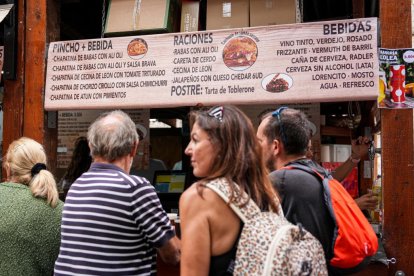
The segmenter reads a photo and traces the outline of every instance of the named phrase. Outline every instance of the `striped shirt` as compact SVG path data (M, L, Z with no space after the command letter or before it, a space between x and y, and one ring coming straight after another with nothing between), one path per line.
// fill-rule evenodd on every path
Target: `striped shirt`
M59 256L55 263L54 275L156 275L156 253L155 248L159 248L175 235L174 231L153 187L145 178L129 175L116 166L109 164L93 163L89 171L85 173L73 183L68 193L64 206L61 229L61 242Z

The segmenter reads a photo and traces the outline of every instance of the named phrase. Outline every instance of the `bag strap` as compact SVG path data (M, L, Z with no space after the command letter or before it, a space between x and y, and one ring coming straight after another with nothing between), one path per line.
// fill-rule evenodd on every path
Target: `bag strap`
M241 198L236 198L235 202L229 203L230 193L229 186L227 180L223 178L218 178L210 181L204 185L215 192L223 199L225 203L229 204L232 210L236 213L243 223L245 223L251 218L260 213L261 211L254 201L250 199L248 195L244 191ZM239 206L244 202L246 202L247 199L247 203L243 206ZM235 185L235 189L239 189L237 185ZM237 191L241 192L240 190Z
M322 174L314 168L311 167L303 164L293 163L281 168L283 170L290 170L297 169L308 173L316 177L322 181L319 182L321 182L323 190L324 201L325 205L328 209L329 213L331 216L337 228L337 221L335 213L333 206L331 202L331 192L329 184L329 180L333 179L332 175L326 170L324 169Z
M309 173L317 177L322 180L326 179L330 180L329 179L333 177L330 175L328 171L324 170L323 169L323 173L322 173L318 171L314 168L310 167L310 166L298 163L293 163L281 168L284 169L298 169Z
M323 170L323 174L314 168L311 167L307 165L295 163L292 163L280 169L284 170L288 170L297 169L308 173L318 178L321 182L323 189L325 200L325 202L329 208L329 209L333 209L330 203L331 196L329 182L333 178L331 174L326 170L325 169ZM334 210L329 210L332 211Z

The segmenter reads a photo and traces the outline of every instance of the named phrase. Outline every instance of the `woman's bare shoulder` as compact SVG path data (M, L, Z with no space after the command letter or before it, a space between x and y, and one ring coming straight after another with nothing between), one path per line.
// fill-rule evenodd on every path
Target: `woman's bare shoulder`
M190 208L194 210L198 210L198 212L202 212L203 209L208 213L213 212L217 209L220 209L226 206L224 202L215 192L208 188L200 184L193 184L181 195L180 200L180 209L185 208Z
M198 194L197 187L195 187L199 184L195 183L194 184L189 187L189 188L184 191L180 198L180 203L184 203L191 202L195 200L199 200L199 196Z

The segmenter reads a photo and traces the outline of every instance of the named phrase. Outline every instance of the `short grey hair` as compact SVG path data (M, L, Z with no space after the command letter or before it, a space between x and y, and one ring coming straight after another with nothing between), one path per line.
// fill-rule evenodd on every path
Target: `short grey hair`
M98 156L109 162L112 162L119 158L126 156L130 153L135 143L137 143L139 139L136 129L135 123L131 119L128 114L120 110L116 110L101 114L89 127L87 135L88 140L91 151L93 157Z

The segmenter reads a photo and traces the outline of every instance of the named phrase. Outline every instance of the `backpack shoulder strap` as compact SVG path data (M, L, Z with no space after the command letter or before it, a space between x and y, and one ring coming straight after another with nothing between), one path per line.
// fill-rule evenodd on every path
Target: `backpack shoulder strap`
M204 185L210 189L217 193L231 208L245 224L249 219L254 217L257 214L261 212L260 208L256 205L254 201L250 199L248 195L244 191L241 198L236 199L236 201L229 204L230 192L228 183L225 178L219 178L208 182ZM245 205L241 206L242 203L247 202ZM238 189L237 185L234 186Z
M336 183L332 183L332 184L337 186L337 187L341 186L343 188L341 184L333 178L331 174L327 171L324 168L323 173L323 174L315 169L309 166L302 164L296 163L292 163L280 169L285 170L291 170L296 169L301 170L310 174L318 178L321 182L323 190L324 202L327 207L329 212L335 223L336 225L336 218L334 210L331 201L331 197L330 180L335 180Z
M316 169L306 165L298 163L292 163L280 169L285 170L298 169L306 172L313 175L322 180L326 179L324 178L330 179L331 177L331 175L325 170L323 170L323 173L316 170Z
M335 184L342 186L338 181L334 179L330 173L327 170L323 169L321 173L315 168L302 164L296 163L292 163L280 169L285 170L289 170L296 169L301 170L315 176L316 177L321 180L321 181L325 196L326 197L330 198L331 197L330 192L330 180L335 180L332 182L336 182Z

